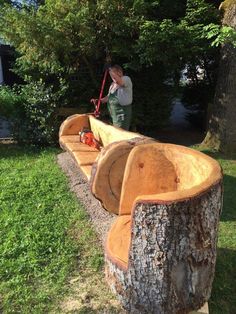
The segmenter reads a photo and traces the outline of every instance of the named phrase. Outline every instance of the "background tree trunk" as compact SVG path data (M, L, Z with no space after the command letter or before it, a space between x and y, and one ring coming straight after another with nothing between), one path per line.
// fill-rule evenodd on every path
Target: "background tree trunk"
M218 78L215 95L214 103L210 120L209 121L209 127L205 138L203 144L221 151L228 153L236 153L236 77L236 49L231 43L227 43L222 46L221 53L221 59L219 67ZM232 0L224 2L223 5L224 12L223 25L230 26L236 30L236 0Z

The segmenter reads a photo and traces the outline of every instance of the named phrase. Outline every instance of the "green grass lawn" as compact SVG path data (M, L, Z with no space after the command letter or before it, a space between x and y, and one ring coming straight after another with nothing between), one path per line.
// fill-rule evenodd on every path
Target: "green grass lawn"
M57 150L51 149L40 150L6 145L1 144L0 149L0 180L1 184L0 199L0 300L2 311L6 313L47 313L57 298L64 292L65 280L78 267L98 271L101 267L103 254L100 246L96 245L97 239L81 206L75 198L68 190L67 180L55 162Z
M230 160L219 154L205 151L207 153L214 158L219 161L223 169L224 175L224 206L220 220L218 246L216 272L213 286L212 295L209 303L210 307L210 314L236 314L236 160Z
M0 197L0 299L1 306L0 313L50 313L69 312L60 308L59 304L66 296L68 292L68 278L73 278L73 285L77 283L73 300L82 300L76 312L71 309L70 313L103 313L103 309L107 309L107 313L122 313L117 308L107 304L112 299L106 287L101 269L103 262L103 253L82 207L68 189L68 181L57 165L55 160L58 150L49 148L40 150L38 149L22 148L12 145L1 144L0 149L0 180L1 184ZM222 213L219 233L218 252L216 275L213 286L212 296L209 303L211 314L231 314L236 313L236 189L236 161L225 159L216 154L212 154L214 158L218 159L222 166L225 174L224 185L225 190L224 199L224 208ZM91 309L91 294L96 304ZM91 291L94 285L96 291Z

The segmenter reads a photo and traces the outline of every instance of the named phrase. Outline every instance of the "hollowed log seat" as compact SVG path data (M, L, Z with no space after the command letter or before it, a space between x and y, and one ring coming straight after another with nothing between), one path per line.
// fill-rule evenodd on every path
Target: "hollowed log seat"
M108 211L118 214L119 208L119 203L124 172L127 159L130 152L135 146L150 142L154 142L154 139L149 138L137 133L126 131L107 124L95 118L94 116L85 114L77 114L67 118L60 127L59 138L60 146L71 154L91 184L91 189L93 193L101 202ZM79 133L83 128L91 129L96 139L101 145L101 150L91 147L80 142Z
M156 142L138 134L124 131L105 124L91 116L81 116L77 115L65 121L60 130L60 140L61 146L70 151L81 166L92 166L92 175L87 174L91 182L92 191L102 202L107 209L118 214L117 219L109 231L105 248L106 278L111 288L118 296L124 308L131 313L182 314L200 309L209 299L215 270L217 233L220 213L222 208L222 172L218 162L204 154L189 148L177 145ZM77 134L85 121L104 146L101 152L91 151L94 155L86 160L78 156L82 153L90 154L90 147L87 152L85 147L78 142ZM95 162L91 165L93 158Z

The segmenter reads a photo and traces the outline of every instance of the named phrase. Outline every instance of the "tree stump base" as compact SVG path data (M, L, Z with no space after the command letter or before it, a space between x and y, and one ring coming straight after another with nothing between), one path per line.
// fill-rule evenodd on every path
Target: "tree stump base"
M112 290L118 297L124 308L131 313L168 314L186 314L199 309L207 302L210 296L212 283L214 277L216 254L217 229L222 200L222 188L220 183L196 199L184 200L178 203L174 202L170 204L140 203L135 207L132 222L131 232L132 236L127 267L123 265L108 253L106 256L106 278Z
M215 269L217 236L219 217L222 207L222 177L221 170L217 163L208 157L196 152L198 156L195 160L198 164L192 165L200 176L197 181L198 185L182 191L172 191L153 195L145 195L135 198L130 214L127 213L126 203L131 201L123 196L125 213L120 206L119 216L109 232L106 244L106 278L112 290L118 297L123 306L129 313L152 314L189 314L193 311L197 311L209 300ZM168 182L173 174L172 169L166 164L169 174L169 178L165 179L160 188L164 188L164 182ZM135 158L132 158L132 151L127 162L128 167L130 162L135 170ZM143 183L147 186L145 180L138 180L136 170L134 186L137 181L139 186ZM159 144L147 144L145 148L146 156L150 147L164 145ZM183 184L192 183L189 179L184 183L184 178L180 176L178 182ZM183 169L178 169L175 164L175 171L187 176ZM208 171L206 161L210 162ZM142 147L137 147L136 150L142 150ZM129 185L133 182L130 177ZM158 152L153 151L155 157ZM191 173L190 166L187 173ZM189 151L185 147L185 152ZM201 175L203 180L200 182Z

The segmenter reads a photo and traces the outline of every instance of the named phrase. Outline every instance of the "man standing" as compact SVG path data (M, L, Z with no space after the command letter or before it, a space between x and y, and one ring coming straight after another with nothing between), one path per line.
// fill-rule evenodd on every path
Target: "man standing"
M123 69L119 65L115 65L109 68L109 73L113 82L110 86L109 90L108 95L101 99L101 103L107 103L109 112L112 119L113 125L124 129L129 130L131 122L132 110L132 106L131 106L133 98L132 83L130 77L123 74Z

